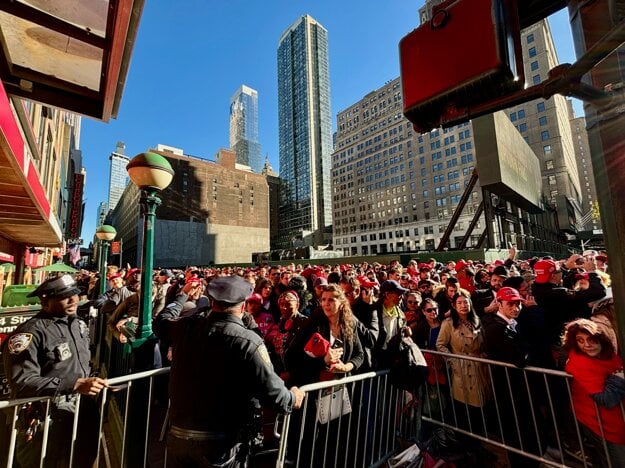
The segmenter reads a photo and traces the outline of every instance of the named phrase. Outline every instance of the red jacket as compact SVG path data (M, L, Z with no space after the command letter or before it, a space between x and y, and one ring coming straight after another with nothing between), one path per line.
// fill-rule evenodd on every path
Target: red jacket
M578 421L582 423L600 437L602 433L597 416L594 401L590 395L603 392L606 378L616 371L623 368L623 364L621 358L615 354L610 360L592 358L585 354L572 350L569 354L565 370L573 376L571 387L573 404ZM625 445L625 420L621 412L621 404L610 409L598 406L605 439L616 444Z

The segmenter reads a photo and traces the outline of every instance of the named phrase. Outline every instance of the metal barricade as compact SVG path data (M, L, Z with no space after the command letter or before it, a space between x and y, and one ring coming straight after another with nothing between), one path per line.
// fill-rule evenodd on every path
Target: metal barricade
M447 365L430 367L432 374L424 389L423 410L422 420L432 427L444 428L479 442L484 450L482 453L495 451L508 460L530 459L548 466L590 466L591 453L608 460L601 466L610 466L609 444L604 437L593 437L589 430L583 427L576 418L571 389L571 376L565 372L535 367L519 368L510 364L475 357L422 350L436 359L442 359ZM474 371L481 365L485 375L483 406L474 406L462 401L462 392L451 389L449 383L453 381L452 368L457 370L464 367L453 364L460 362L475 362ZM601 435L605 428L600 416L600 408L594 403ZM460 376L463 388L468 388L469 375L464 374ZM625 412L621 401L620 412L625 421Z
M410 393L392 387L388 378L389 371L379 371L349 377L342 379L306 385L300 388L307 393L302 408L285 416L276 467L288 466L311 467L315 466L332 467L372 466L382 463L399 450L404 442L417 441L421 407Z
M137 398L151 402L153 385L155 377L169 373L169 367L107 379L109 387L103 389L97 399L97 416L90 422L98 426L94 435L97 439L97 450L95 466L130 466L128 462L129 450L135 453L133 460L141 459L143 463L133 463L132 466L147 466L149 450L159 445L164 454L164 444L149 444L149 437L157 441L163 424L162 420L152 425L152 430L141 433L132 433L132 401ZM1 452L6 453L6 466L11 467L15 462L17 450L29 450L30 459L39 459L40 466L47 455L52 430L59 429L54 427L55 407L69 398L75 399L75 410L71 424L71 434L66 435L69 439L69 467L76 466L76 451L82 448L77 445L81 428L79 421L81 414L81 408L88 397L77 395L72 396L57 396L0 401L0 411L7 418L6 433L0 443ZM40 409L36 420L32 421L35 439L30 439L31 435L26 433L30 419L26 422L24 414L28 404L37 404ZM150 427L152 411L140 416L146 419L144 427ZM142 395L132 394L135 387L141 389ZM143 393L147 387L147 394Z

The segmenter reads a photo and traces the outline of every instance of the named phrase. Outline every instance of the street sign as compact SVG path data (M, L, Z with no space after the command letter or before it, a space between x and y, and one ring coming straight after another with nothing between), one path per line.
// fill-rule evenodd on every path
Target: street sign
M121 246L121 241L113 241L111 244L111 253L114 254L120 254L122 249Z

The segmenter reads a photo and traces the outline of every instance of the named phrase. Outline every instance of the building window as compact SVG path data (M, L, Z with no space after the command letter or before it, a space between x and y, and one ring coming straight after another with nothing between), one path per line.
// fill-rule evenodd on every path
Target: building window
M556 182L556 177L555 175L551 175L549 176L548 177L548 181L549 185L556 185L557 181Z
M539 66L538 61L532 61L530 67L532 71L538 70Z
M532 77L533 84L535 85L540 84L541 80L541 79L539 74L537 74Z
M513 122L517 120L517 114L518 113L514 112L510 114L510 120Z
M527 131L527 125L526 123L522 123L518 126L519 132L521 132L522 133Z
M547 125L547 117L545 116L541 116L539 119L539 124L540 126L544 126Z
M547 160L546 159L545 164L547 170L552 170L554 169L554 165L553 160Z
M544 102L540 102L538 103L537 104L537 112L541 112L545 111L545 104Z
M532 34L528 34L527 39L527 43L530 44L528 43L533 43L534 41L534 35Z
M518 112L518 118L521 119L525 118L525 111L524 109L520 109Z
M544 154L551 154L552 152L552 150L551 145L544 145L543 148Z
M535 57L537 55L536 48L534 47L532 47L528 49L529 57Z
M550 132L546 130L541 132L541 140L544 141L548 140L550 138L549 133Z

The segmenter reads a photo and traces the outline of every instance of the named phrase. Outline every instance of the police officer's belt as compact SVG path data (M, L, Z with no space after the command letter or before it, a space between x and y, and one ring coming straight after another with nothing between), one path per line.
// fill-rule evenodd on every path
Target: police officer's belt
M170 428L169 433L173 436L180 439L189 440L203 441L214 440L226 440L226 433L207 431L201 431L185 429L172 425Z

